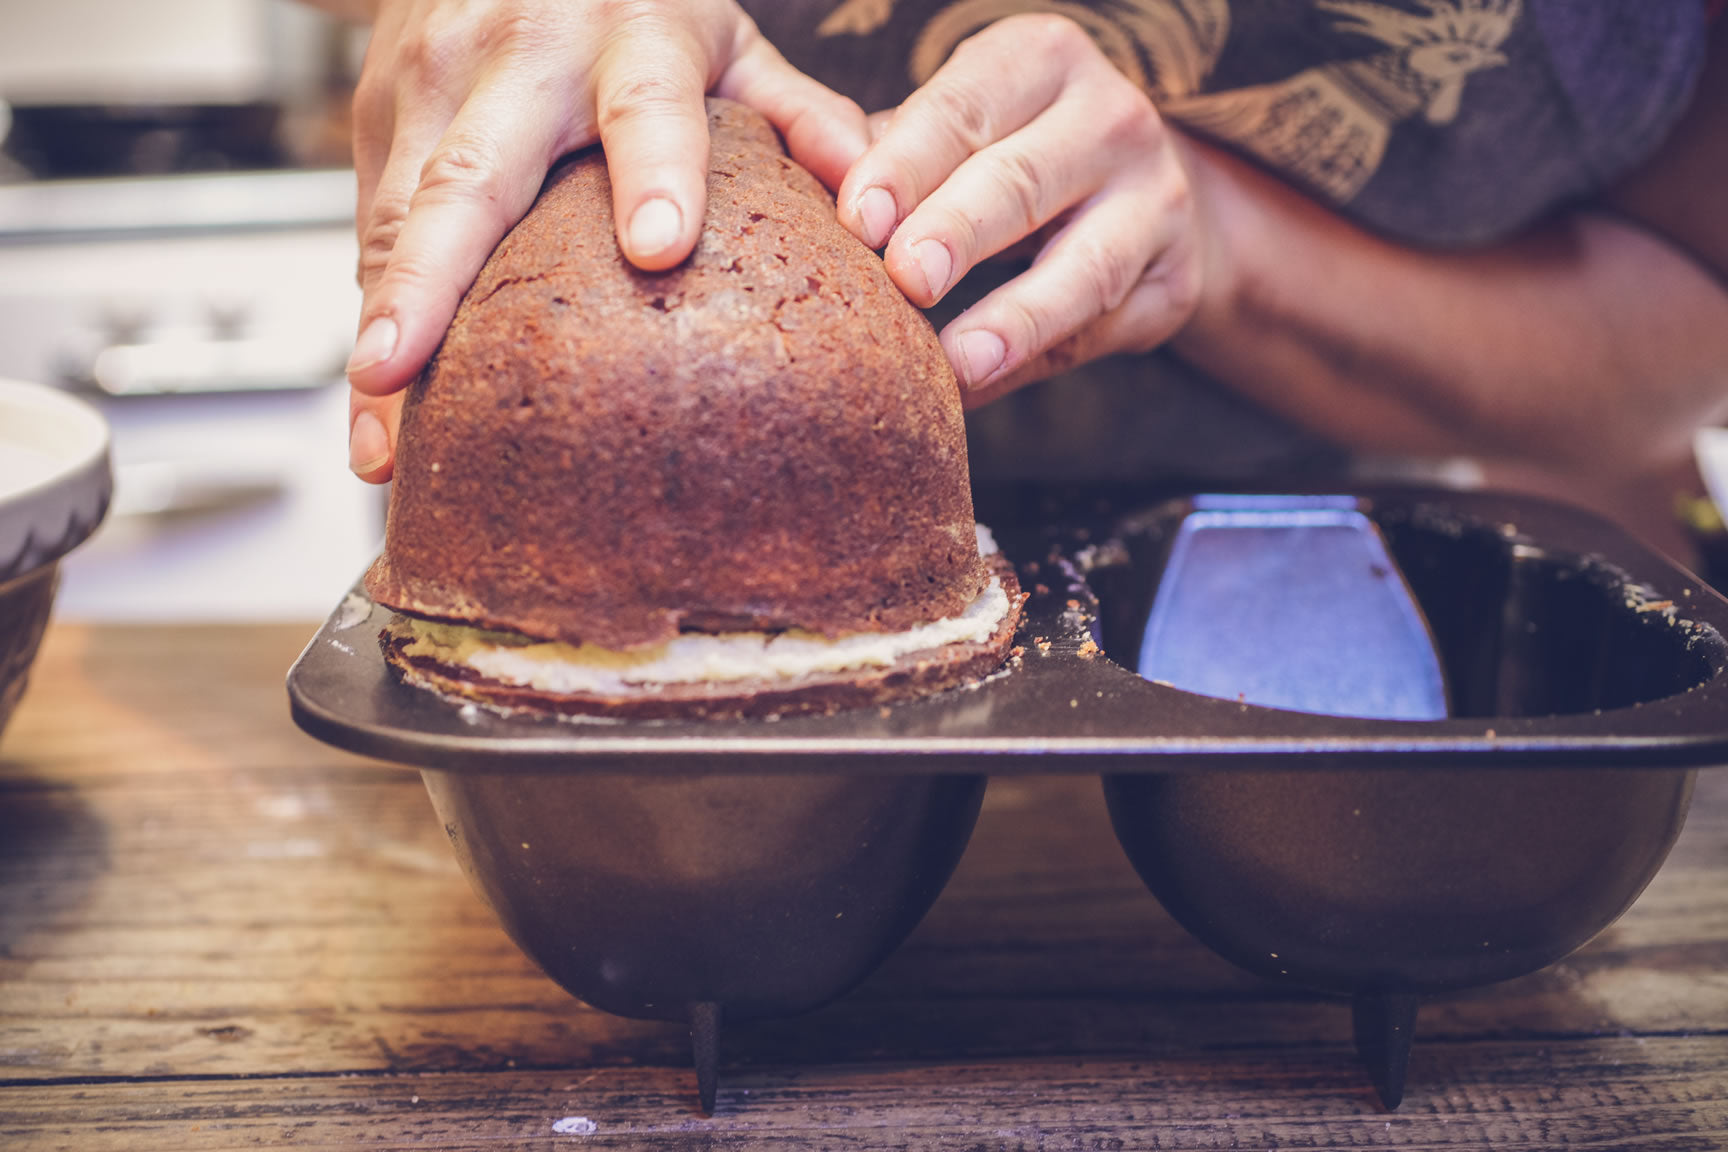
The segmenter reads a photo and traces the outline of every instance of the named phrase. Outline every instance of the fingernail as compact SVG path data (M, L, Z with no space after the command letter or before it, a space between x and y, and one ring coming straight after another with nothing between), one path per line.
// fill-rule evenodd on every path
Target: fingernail
M371 321L363 330L356 342L347 365L347 371L351 373L385 361L394 353L399 337L399 331L396 322L388 316L380 316Z
M983 383L1000 368L1005 358L1006 348L1002 339L993 333L985 330L975 330L963 334L956 338L956 348L961 364L962 383L970 389Z
M357 475L363 476L382 466L389 457L389 440L384 426L377 416L368 411L362 411L356 415L350 431L350 469Z
M893 195L887 190L879 186L872 186L860 193L855 202L856 211L864 227L864 242L873 249L879 249L886 244L897 222L898 212Z
M913 253L925 278L927 291L932 301L939 299L947 288L952 269L952 260L945 245L935 240L927 239L918 242L913 248Z
M632 214L628 227L628 239L633 256L647 257L659 254L677 242L682 233L682 213L676 204L666 198L653 198L642 203Z

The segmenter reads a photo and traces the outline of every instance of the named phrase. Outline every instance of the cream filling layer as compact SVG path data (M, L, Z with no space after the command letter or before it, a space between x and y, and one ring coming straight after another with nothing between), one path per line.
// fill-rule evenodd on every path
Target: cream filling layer
M1010 609L1009 598L999 578L994 577L960 614L892 633L856 633L833 637L797 629L776 633L746 632L683 635L659 645L641 649L621 650L563 642L525 642L522 638L463 625L396 615L388 627L408 658L430 657L447 666L465 665L491 680L550 693L616 695L656 685L785 679L890 666L907 655L956 643L988 641Z

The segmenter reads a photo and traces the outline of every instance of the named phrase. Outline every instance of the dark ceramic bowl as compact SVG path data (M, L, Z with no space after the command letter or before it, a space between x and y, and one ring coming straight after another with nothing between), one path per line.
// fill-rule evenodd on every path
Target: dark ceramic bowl
M58 582L59 560L92 533L106 512L112 488L107 427L95 409L47 386L0 380L0 732L22 695L48 621Z
M1382 768L1106 775L1105 791L1117 836L1140 875L1173 916L1220 954L1258 975L1357 996L1358 1033L1389 1104L1399 1096L1416 996L1526 975L1571 953L1624 913L1660 867L1683 822L1693 777L1689 769L1590 767L1560 759L1540 767L1478 766L1463 758L1410 771ZM1425 722L1474 718L1489 741L1531 717L1588 716L1612 728L1617 716L1702 686L1716 671L1700 636L1673 623L1674 607L1599 556L1550 552L1504 522L1480 522L1350 501L1235 498L1176 502L1130 520L1112 562L1094 573L1105 652L1149 678L1262 707Z

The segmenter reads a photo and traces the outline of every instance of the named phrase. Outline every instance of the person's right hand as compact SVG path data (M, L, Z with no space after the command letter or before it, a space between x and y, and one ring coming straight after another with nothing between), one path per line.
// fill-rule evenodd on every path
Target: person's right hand
M704 217L708 143L704 95L711 92L754 106L779 128L793 157L834 189L868 142L863 114L856 104L798 72L770 45L733 0L377 0L372 37L354 99L362 303L358 337L350 362L350 467L368 482L390 479L403 390L437 348L462 296L499 240L528 209L557 158L599 140L607 152L620 245L629 261L646 270L669 268L690 254Z

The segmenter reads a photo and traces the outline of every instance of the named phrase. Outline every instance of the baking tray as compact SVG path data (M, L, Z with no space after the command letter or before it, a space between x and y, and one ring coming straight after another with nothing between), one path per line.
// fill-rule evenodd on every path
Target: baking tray
M483 772L525 771L666 773L721 772L1136 772L1282 768L1464 767L1501 764L1674 768L1728 763L1728 602L1698 578L1593 515L1559 504L1499 494L1384 489L1324 494L1232 494L1153 499L1127 491L980 495L980 503L1031 594L1011 667L980 684L918 701L825 716L623 723L498 713L401 685L387 669L375 638L390 614L355 587L314 636L287 678L294 720L314 737L356 753L431 768ZM1522 674L1575 679L1583 667L1602 684L1569 686L1553 701L1539 692L1509 709L1479 700L1447 718L1413 721L1319 714L1197 694L1134 673L1132 623L1148 614L1174 525L1218 500L1237 507L1354 509L1383 534L1425 609L1456 680L1467 683L1484 646L1550 644Z
M701 1107L716 1107L721 1020L797 1014L846 993L900 943L934 902L965 848L990 774L1097 772L1118 841L1149 889L1181 924L1221 955L1255 974L1349 997L1359 1052L1384 1104L1401 1100L1419 998L1523 975L1567 955L1620 916L1660 867L1683 822L1696 769L1728 760L1728 603L1695 577L1595 517L1563 506L1506 496L1406 490L1317 493L1217 493L1159 499L1143 491L998 491L977 501L1031 594L1010 666L976 686L886 708L777 720L594 722L497 713L401 685L383 663L376 636L390 614L353 589L288 674L294 719L314 736L351 751L419 766L461 866L518 945L567 991L605 1012L688 1022Z

